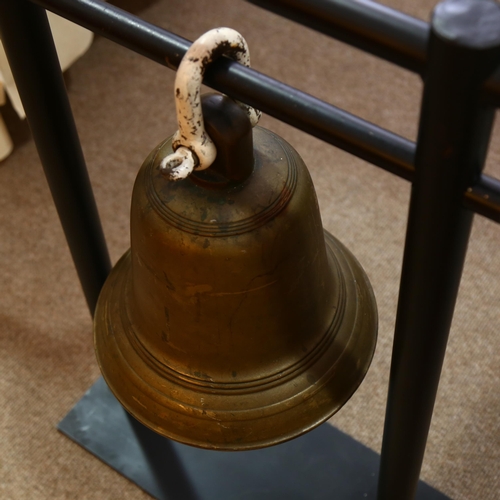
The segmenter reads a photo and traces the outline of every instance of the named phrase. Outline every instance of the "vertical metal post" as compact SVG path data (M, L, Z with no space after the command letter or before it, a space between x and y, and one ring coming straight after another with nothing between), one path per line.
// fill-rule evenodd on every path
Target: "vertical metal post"
M482 104L479 96L482 83L500 63L500 7L494 0L446 0L437 6L433 16L416 157L416 169L411 198L398 309L380 470L378 500L405 500L414 498L422 462L437 389L469 238L473 214L462 207L463 192L478 179L484 163L493 120L493 111Z
M71 110L45 10L26 0L1 0L0 5L0 34L27 116L29 123L70 249L90 311L93 313L99 292L111 266L83 155Z

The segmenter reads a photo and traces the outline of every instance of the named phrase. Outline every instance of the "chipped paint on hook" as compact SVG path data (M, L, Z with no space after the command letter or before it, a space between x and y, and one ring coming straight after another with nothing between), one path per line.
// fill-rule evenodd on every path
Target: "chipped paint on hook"
M178 125L178 129L173 138L172 145L175 152L161 161L160 170L172 180L184 179L194 170L203 170L209 167L215 159L217 152L214 144L205 129L201 106L201 86L206 68L213 60L222 55L227 55L246 66L250 67L250 58L247 44L243 37L235 30L228 28L218 28L209 31L196 40L184 56L177 72L175 83L175 96ZM260 117L260 111L244 104L239 103L248 113L252 126L256 125Z

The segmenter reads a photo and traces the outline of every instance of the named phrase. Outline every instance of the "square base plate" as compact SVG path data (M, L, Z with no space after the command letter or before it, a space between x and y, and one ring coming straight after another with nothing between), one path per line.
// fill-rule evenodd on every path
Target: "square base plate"
M158 435L138 422L126 412L110 391L101 377L60 423L59 430L158 500L360 500L376 498L379 455L330 425L324 424L312 431L287 443L263 449L243 452L223 452L204 450L180 444ZM416 500L450 500L446 496L420 480Z

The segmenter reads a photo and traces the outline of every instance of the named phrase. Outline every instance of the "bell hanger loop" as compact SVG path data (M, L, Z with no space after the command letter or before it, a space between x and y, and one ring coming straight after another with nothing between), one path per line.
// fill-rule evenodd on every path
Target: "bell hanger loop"
M235 30L223 27L210 30L195 41L185 54L178 69L175 81L175 95L178 130L174 135L172 145L174 152L163 159L159 167L161 172L174 181L187 178L193 170L203 170L208 168L215 160L217 153L215 145L205 129L201 103L201 86L207 66L221 55L227 55L245 66L250 67L250 58L247 44L243 37ZM256 125L261 115L259 111L243 103L235 101L246 110L252 126Z

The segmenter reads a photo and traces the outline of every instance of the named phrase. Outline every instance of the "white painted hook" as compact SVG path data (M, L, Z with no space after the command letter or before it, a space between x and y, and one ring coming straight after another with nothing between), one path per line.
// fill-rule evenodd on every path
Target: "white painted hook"
M235 30L228 28L218 28L209 31L196 40L185 54L178 69L175 81L175 93L178 130L173 137L172 146L175 152L163 159L158 168L172 180L184 179L194 170L203 170L209 167L215 159L217 154L215 146L205 129L201 105L201 85L206 68L213 60L223 54L229 56L245 66L250 67L250 58L247 44L243 37ZM259 110L238 102L248 113L252 126L256 126L261 114Z

